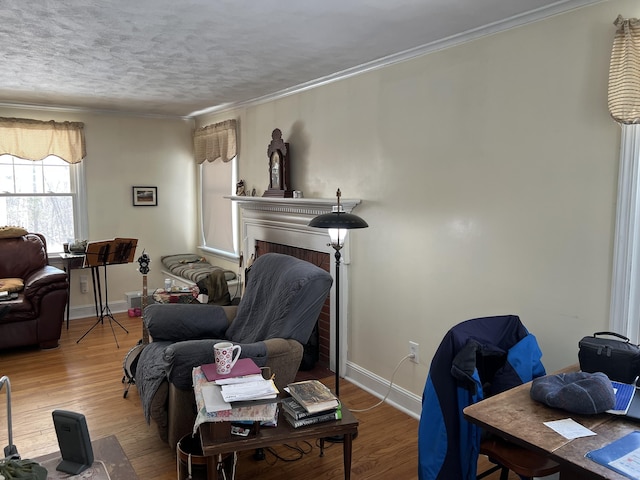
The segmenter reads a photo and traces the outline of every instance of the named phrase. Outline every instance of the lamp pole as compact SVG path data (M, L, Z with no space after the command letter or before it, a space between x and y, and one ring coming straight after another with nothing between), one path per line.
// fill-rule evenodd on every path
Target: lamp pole
M341 256L340 249L335 247L335 265L336 269L335 276L335 285L336 289L335 302L335 393L338 398L339 396L340 364L340 289L340 270Z

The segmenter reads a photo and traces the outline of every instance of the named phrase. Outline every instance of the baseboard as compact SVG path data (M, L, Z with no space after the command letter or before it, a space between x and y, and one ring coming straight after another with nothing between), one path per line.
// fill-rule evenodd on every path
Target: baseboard
M96 317L96 308L94 304L91 304L71 307L69 314L70 320L82 318ZM127 312L128 308L128 304L126 300L120 300L122 301L109 302L109 309L112 314L118 313Z
M389 380L383 378L367 370L352 362L347 362L346 367L345 378L362 389L381 399L386 395L389 390ZM385 402L400 410L416 419L420 418L422 406L421 396L415 394L397 385L393 385Z

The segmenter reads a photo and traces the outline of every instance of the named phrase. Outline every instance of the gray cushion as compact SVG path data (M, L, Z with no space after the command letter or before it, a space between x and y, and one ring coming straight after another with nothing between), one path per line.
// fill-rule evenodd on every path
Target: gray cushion
M561 409L580 414L597 414L613 408L615 404L615 394L610 379L604 374L600 372L594 373L577 372L544 376L533 380L530 392L531 398L552 407Z
M178 341L207 338L223 338L229 324L224 310L218 306L214 305L190 304L153 304L146 307L144 311L144 320L150 335L156 341Z

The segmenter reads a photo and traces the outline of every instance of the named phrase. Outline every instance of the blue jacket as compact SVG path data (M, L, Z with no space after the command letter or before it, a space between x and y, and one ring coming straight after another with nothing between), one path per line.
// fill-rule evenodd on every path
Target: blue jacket
M421 415L418 436L420 480L475 480L482 429L463 419L463 409L468 405L546 374L541 361L542 354L534 336L527 331L516 315L470 319L453 327L445 336L433 357L423 394Z

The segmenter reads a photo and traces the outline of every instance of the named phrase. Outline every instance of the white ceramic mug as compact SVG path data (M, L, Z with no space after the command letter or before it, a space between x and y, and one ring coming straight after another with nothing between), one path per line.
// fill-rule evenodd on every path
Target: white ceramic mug
M214 355L216 366L216 370L218 374L225 375L230 373L232 368L235 364L239 357L241 352L241 345L234 345L230 342L220 342L215 344L214 345ZM237 350L237 353L234 358L234 351Z

